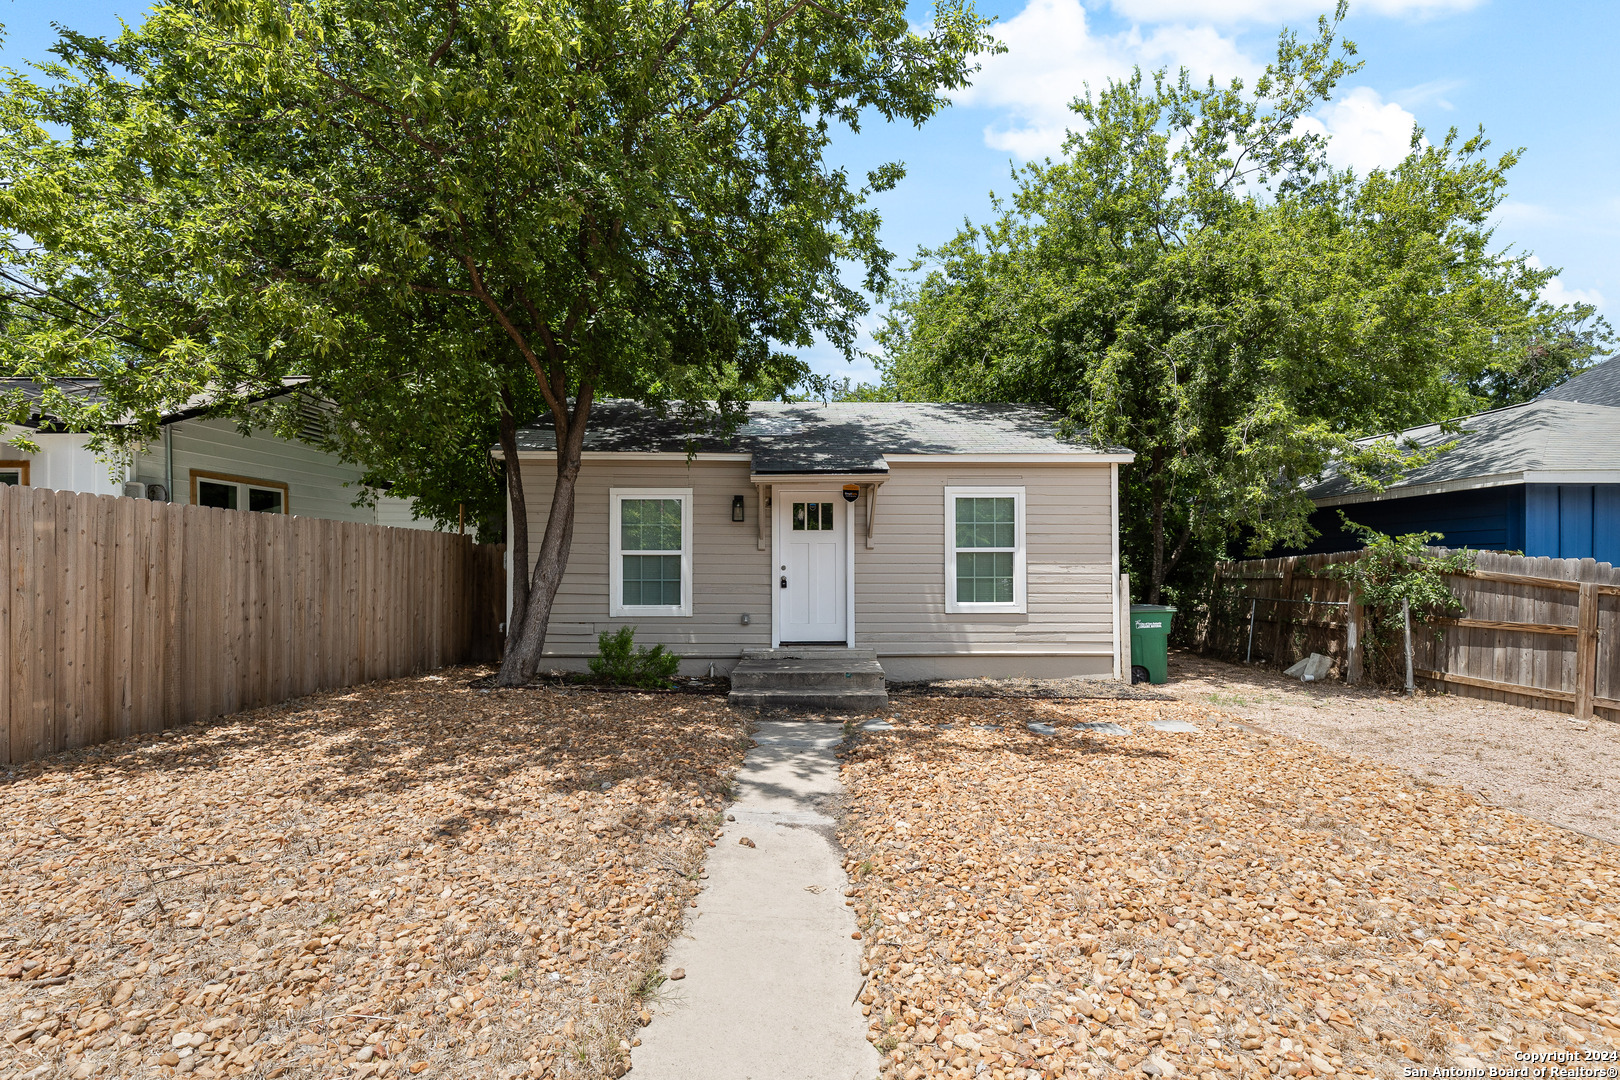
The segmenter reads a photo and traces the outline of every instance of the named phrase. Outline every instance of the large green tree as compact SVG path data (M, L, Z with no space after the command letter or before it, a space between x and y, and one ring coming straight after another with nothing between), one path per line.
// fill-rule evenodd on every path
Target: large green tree
M557 432L554 490L524 619L513 621L501 682L523 682L534 672L572 540L574 489L593 401L607 393L659 403L717 398L719 414L734 414L739 387L787 388L806 373L784 347L807 347L817 333L848 349L864 302L839 269L852 261L879 287L889 263L867 195L894 185L902 169L888 165L858 182L823 160L832 130L869 116L921 124L944 106L988 41L984 22L961 0L941 0L925 30L911 25L903 0L557 0L188 0L155 8L145 23L112 42L67 35L45 77L12 74L0 105L0 227L10 231L8 317L27 330L7 342L12 367L47 378L69 372L102 374L122 415L150 423L157 408L206 384L247 386L298 371L336 394L385 372L383 338L407 348L423 394L427 413L447 379L465 404L502 349L526 372Z
M1308 539L1310 506L1301 485L1331 465L1377 483L1414 459L1393 442L1357 447L1354 438L1471 412L1485 392L1511 393L1527 377L1526 351L1555 339L1565 360L1583 361L1597 343L1577 337L1591 310L1555 310L1537 298L1552 272L1494 245L1490 221L1517 153L1489 158L1484 137L1415 143L1401 165L1360 176L1327 166L1323 141L1302 122L1352 69L1353 46L1337 44L1337 21L1324 18L1307 42L1284 33L1274 62L1252 88L1138 74L1074 102L1078 123L1058 161L1030 164L990 225L966 228L919 262L928 272L899 296L880 335L888 390L906 398L1037 401L1052 405L1095 442L1127 447L1139 456L1123 473L1125 560L1151 602L1178 576L1197 578L1238 537L1254 551Z

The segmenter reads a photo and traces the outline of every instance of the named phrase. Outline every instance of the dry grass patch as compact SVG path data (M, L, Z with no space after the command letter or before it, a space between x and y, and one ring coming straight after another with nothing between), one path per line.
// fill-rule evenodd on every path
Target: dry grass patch
M747 736L719 698L470 689L467 669L361 687L149 737L74 751L0 775L0 1077L468 1077L621 1075L664 947L678 929Z
M1616 848L1480 803L1460 789L1417 782L1398 770L1221 722L1211 709L1174 702L909 699L894 707L896 731L860 735L844 761L853 808L845 829L871 979L865 993L873 1041L888 1055L885 1076L1077 1077L1156 1071L1194 1076L1399 1076L1405 1065L1514 1065L1514 1051L1608 1051L1620 1046L1620 910ZM1130 732L1118 738L1079 731L1078 721L1116 721ZM1160 732L1147 725L1154 718L1193 720L1202 734ZM1031 734L1030 720L1059 727L1052 737Z
M1170 683L1152 690L1192 703L1212 705L1274 733L1308 739L1338 751L1383 762L1466 788L1485 801L1620 843L1620 723L1600 718L1580 723L1567 714L1469 697L1421 690L1411 698L1366 687L1351 688L1335 681L1305 684L1264 667L1229 664L1176 650L1170 657Z

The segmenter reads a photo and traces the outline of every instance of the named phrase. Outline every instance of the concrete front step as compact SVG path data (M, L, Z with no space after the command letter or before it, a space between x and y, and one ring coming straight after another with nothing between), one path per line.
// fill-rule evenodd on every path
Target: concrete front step
M792 689L838 691L850 690L883 691L886 685L883 668L874 660L850 661L819 659L782 661L742 661L732 670L731 681L732 690L787 690Z
M783 646L775 648L745 648L742 653L742 661L764 660L825 659L838 658L848 660L864 660L876 662L875 650L867 648L850 648L833 645L810 645L806 646Z
M728 700L732 705L760 709L789 709L861 713L881 708L888 704L885 675L872 650L823 647L747 650L731 674L732 690Z
M884 709L890 703L886 690L851 692L841 692L810 690L734 690L728 695L728 703L735 707L777 711L826 712L842 714L860 714Z

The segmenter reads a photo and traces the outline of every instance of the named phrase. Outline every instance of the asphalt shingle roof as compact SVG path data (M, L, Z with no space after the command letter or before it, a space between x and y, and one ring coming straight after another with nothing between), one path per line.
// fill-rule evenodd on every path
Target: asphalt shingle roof
M1557 386L1545 391L1538 400L1558 400L1613 407L1620 407L1620 355L1616 355Z
M1058 414L1041 406L1013 404L870 403L749 403L747 420L728 439L704 435L692 440L679 419L662 417L633 401L606 400L593 405L583 449L590 452L685 452L691 440L701 452L751 453L754 473L885 473L885 454L1072 454L1077 458L1104 453L1122 453L1057 437ZM521 451L555 451L554 433L548 416L519 432L518 444Z
M1386 490L1393 491L1411 487L1524 472L1620 469L1620 409L1543 397L1528 403L1468 416L1456 422L1462 432L1445 433L1438 424L1410 428L1396 436L1404 447L1409 441L1420 447L1431 447L1454 440L1458 443L1427 466L1411 471ZM1361 489L1342 476L1331 475L1306 493L1315 500L1348 495Z

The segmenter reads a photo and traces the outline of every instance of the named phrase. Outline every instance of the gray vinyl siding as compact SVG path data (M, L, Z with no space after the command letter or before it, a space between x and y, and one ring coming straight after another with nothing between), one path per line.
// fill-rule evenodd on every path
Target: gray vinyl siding
M1106 465L1021 466L1016 469L896 462L878 495L874 549L865 548L864 531L858 528L856 560L856 644L873 648L882 656L1008 653L1104 655L1113 663L1113 584L1110 468ZM945 601L945 494L946 486L1007 486L1024 488L1027 567L1027 614L947 613Z
M766 550L758 550L758 505L747 462L694 462L689 469L685 460L608 462L592 459L583 464L576 489L575 526L568 565L553 608L545 650L547 656L586 657L597 653L597 634L626 625L635 626L637 644L663 644L690 660L718 660L725 671L746 647L769 647L771 642L770 533L766 530ZM692 489L693 614L688 617L609 617L609 491L614 488ZM524 456L523 464L530 522L531 569L538 552L549 512L553 474L550 456ZM745 523L730 521L734 495L746 496ZM740 625L743 613L751 615L751 625Z
M1115 619L1110 467L1106 464L991 466L895 462L878 495L875 547L866 547L866 499L855 504L856 646L873 648L897 679L982 674L1109 674L1112 670ZM545 652L572 668L596 652L596 634L628 623L637 626L637 642L664 644L688 659L685 671L701 670L712 660L724 672L743 649L771 645L771 536L767 519L764 551L758 548L758 503L746 461L625 460L587 458L579 475L573 548L553 612ZM693 616L620 619L609 618L609 492L611 488L692 488ZM945 486L1020 486L1026 489L1027 614L948 614L945 603ZM552 488L550 456L524 457L532 561L545 528ZM746 496L746 522L730 522L732 496ZM751 626L739 623L744 612L751 614Z

